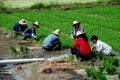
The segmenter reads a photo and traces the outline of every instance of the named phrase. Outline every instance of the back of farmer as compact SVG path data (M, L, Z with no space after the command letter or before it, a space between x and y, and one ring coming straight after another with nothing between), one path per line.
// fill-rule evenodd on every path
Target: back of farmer
M36 40L38 37L36 33L36 29L39 28L39 24L37 20L36 22L34 22L32 27L28 27L27 30L26 28L23 34L23 38L24 36L23 40L26 40L28 38L34 38Z
M53 33L47 36L47 38L45 38L45 39L42 46L43 46L44 49L48 51L60 50L61 48L61 43L59 39L59 38L61 31L58 29L56 29Z
M75 62L78 58L81 58L83 60L90 60L92 56L92 53L91 48L88 42L88 40L85 34L80 31L77 31L76 34L76 42L72 45L71 52L74 57Z
M21 19L18 23L17 22L13 28L13 31L18 32L20 35L23 31L24 33L24 30L28 27L27 24L28 23L25 19Z

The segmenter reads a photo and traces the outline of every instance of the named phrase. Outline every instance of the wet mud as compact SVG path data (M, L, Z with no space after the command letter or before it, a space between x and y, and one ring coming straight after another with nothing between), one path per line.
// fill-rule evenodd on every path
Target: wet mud
M41 64L45 63L43 62L39 62L41 63L34 63L18 64L5 64L3 65L2 63L0 70L1 74L0 72L0 80L79 80L80 77L81 79L82 80L87 80L82 77L84 76L79 75L75 72L71 70L66 70L62 71L54 72L48 70L47 72L40 73L39 71ZM10 48L12 46L16 46L16 44L13 44L17 41L15 39L7 38L8 33L5 33L1 32L0 35L0 49L1 53L0 54L0 58L4 60L5 59L19 59L23 58L21 59L34 58L43 58L43 57L47 60L52 60L57 58L58 59L68 54L65 53L70 53L70 49L64 49L60 51L54 51L48 52L44 50L43 49L30 51L26 54L12 54ZM27 45L30 46L32 45Z

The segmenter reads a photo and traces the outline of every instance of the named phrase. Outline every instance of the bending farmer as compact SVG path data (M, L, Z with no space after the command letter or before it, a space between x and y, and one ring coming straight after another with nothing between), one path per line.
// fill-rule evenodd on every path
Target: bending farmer
M97 39L99 38L95 35L94 34L91 38L91 40L94 45L92 47L92 51L95 47L97 51L97 54L103 53L107 55L112 55L112 47L105 43Z
M22 34L20 33L24 32L24 30L28 27L27 24L28 23L25 19L21 19L18 23L17 22L13 28L13 31L19 33L17 34Z
M38 38L36 34L36 29L39 28L39 24L36 20L36 22L34 22L32 27L28 27L27 30L26 28L23 34L24 38L23 40L26 40L28 38L34 38L36 40Z
M45 38L45 39L42 46L43 46L44 49L48 51L59 50L61 50L61 43L59 39L59 38L61 31L58 29L56 29L53 33L47 36L47 38Z

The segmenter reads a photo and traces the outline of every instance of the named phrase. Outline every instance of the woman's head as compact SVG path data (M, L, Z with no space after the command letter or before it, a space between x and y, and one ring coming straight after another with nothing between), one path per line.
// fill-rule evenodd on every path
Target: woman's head
M77 31L76 34L76 38L82 37L80 38L82 38L86 41L88 41L88 39L85 33L80 32L82 31Z

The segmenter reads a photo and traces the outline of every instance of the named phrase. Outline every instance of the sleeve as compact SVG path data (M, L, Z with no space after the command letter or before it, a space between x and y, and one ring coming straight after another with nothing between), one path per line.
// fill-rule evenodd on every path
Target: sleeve
M81 26L81 30L84 34L85 32L85 31L83 27L84 26Z
M75 30L74 30L69 33L75 35Z
M31 35L33 38L37 38L37 34L36 36L33 32Z
M79 42L77 38L76 41L72 46L72 48L77 48L79 46Z

